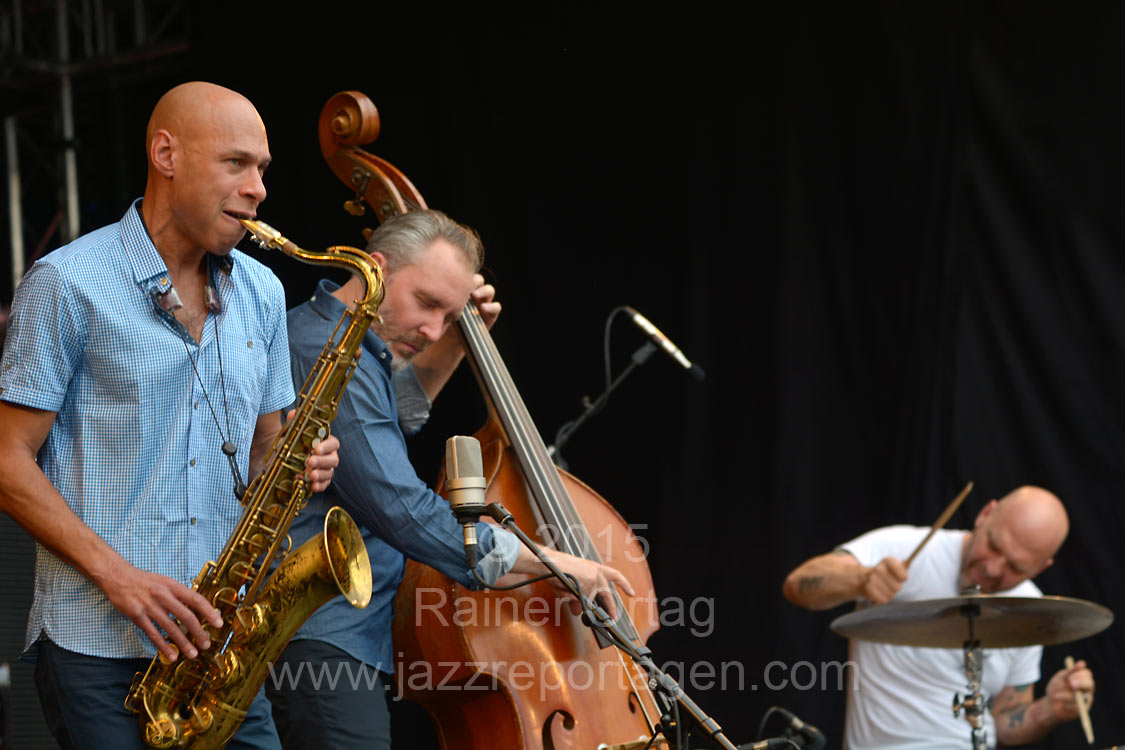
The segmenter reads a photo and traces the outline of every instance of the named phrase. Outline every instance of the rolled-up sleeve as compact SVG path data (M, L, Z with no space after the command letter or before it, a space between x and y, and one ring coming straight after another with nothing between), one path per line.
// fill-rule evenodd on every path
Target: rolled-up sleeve
M408 436L416 434L424 425L428 421L432 404L418 380L412 366L392 372L392 383L396 395L399 426L404 434Z

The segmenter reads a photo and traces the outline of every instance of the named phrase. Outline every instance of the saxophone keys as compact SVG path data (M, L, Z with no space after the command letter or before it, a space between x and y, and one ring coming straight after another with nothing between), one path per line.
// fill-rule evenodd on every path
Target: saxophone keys
M285 508L280 503L271 503L264 508L261 513L261 527L269 529L270 533L276 533L275 529L281 522L285 512Z
M233 684L243 679L243 673L242 662L233 650L227 650L213 661L211 668L211 681L214 686L221 687Z
M244 561L240 561L232 564L229 574L229 579L240 586L249 581L254 577L254 571L250 563Z
M221 611L219 612L228 611L234 608L238 602L238 595L236 590L231 587L221 587L212 597L211 604Z
M169 658L162 649L158 651L158 656L162 664L168 666L174 663L175 659L178 658L181 652L179 648L176 644L169 641L168 644L173 651L175 656L174 658Z
M179 729L175 722L166 716L150 720L145 727L145 741L149 746L158 750L172 747L179 738Z
M266 630L267 620L264 608L259 603L236 609L236 626L234 630L234 638L243 643L250 641Z
M251 536L247 541L247 550L251 556L255 559L261 555L267 550L269 543L265 536L260 532Z
M202 734L210 730L214 722L214 718L212 713L207 707L195 707L192 712L189 723L193 731L197 734Z

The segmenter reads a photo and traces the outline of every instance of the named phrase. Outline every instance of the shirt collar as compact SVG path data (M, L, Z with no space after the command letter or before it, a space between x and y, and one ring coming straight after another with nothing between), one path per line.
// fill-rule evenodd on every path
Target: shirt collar
M323 278L318 284L316 291L309 302L310 307L317 314L328 321L338 321L349 308L332 293L339 289L340 285ZM390 367L393 355L382 339L369 328L363 340L363 348L369 351L374 358L390 373Z
M141 198L137 198L130 207L120 223L122 239L126 257L132 269L136 283L158 294L167 293L172 285L166 264L155 247L148 232L140 212ZM230 279L234 266L233 254L222 255L208 254L213 266Z

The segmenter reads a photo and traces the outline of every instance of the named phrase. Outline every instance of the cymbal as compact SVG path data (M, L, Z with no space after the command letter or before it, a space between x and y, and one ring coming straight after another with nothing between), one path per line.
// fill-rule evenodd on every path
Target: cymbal
M981 595L954 598L912 601L871 606L836 618L831 624L831 630L844 637L895 645L961 649L969 636L969 618L965 608L974 605L980 611L972 617L973 632L983 648L996 648L1059 644L1081 639L1100 632L1113 622L1114 614L1106 607L1080 599L1052 596L1033 598Z

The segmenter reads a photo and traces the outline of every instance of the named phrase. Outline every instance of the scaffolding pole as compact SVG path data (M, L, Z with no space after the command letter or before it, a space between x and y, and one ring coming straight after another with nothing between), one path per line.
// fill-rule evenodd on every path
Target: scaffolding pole
M22 277L26 263L23 239L22 210L22 197L18 158L18 125L16 116L10 115L4 118L6 153L9 220L10 234L12 289L15 289Z
M66 221L64 225L64 242L70 242L78 237L79 229L79 217L78 188L71 75L68 71L69 56L69 35L66 0L57 0L57 17L60 71L60 89L61 121L64 168Z

